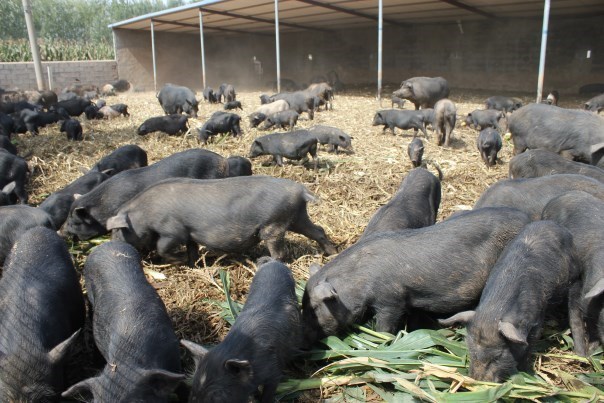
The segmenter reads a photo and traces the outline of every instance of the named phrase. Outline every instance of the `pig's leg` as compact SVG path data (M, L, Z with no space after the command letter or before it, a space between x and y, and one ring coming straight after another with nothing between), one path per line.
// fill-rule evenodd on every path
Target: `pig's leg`
M587 338L583 314L581 307L581 294L582 282L576 282L570 287L568 301L569 322L574 343L574 349L575 353L581 356L586 356L587 352L586 342Z
M283 165L283 160L281 155L276 155L274 156L274 160L276 164L276 165L282 167Z
M263 388L261 403L273 403L275 400L275 394L277 389L278 383L274 382L270 383L266 383Z
M285 230L279 225L272 224L268 226L261 229L259 235L260 239L264 240L267 245L270 254L274 259L281 260L285 257L284 240Z
M197 243L191 240L187 243L188 265L190 267L195 267L196 262L199 258L199 249Z
M393 307L383 307L376 310L376 330L382 332L386 332L391 334L395 334L399 328L403 317L405 313L404 308L398 305Z
M337 250L332 242L327 237L323 228L312 223L308 215L305 204L299 211L295 220L291 224L289 228L290 231L301 234L317 242L327 255L332 255L337 253Z
M175 249L183 243L180 239L170 236L160 236L157 242L157 250L159 255L168 263L181 263L184 261L184 257L182 253L174 252Z

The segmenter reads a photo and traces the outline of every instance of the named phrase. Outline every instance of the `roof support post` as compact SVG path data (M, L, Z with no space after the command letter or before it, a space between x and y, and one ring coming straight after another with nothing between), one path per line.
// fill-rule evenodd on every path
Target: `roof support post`
M280 69L280 48L279 25L279 14L278 16L279 9L278 4L278 0L275 0L275 32L276 54L276 64L277 86L277 93L281 92L280 81L281 76Z
M382 56L383 34L383 0L379 0L378 5L379 8L378 13L378 42L377 79L377 98L381 103L382 78Z
M201 10L199 10L199 20L200 42L201 61L202 71L202 81L203 87L205 90L206 86L206 79L205 56L204 39L203 30L203 16Z
M150 28L151 26L151 30L152 52L152 59L153 69L154 89L156 93L157 91L157 80L156 59L155 39L154 28L154 23L152 18L150 21L151 23Z
M542 99L543 91L544 71L547 45L548 31L549 16L550 8L550 0L544 0L544 9L542 29L542 34L540 56L539 67L538 80L537 95L536 102L540 103Z

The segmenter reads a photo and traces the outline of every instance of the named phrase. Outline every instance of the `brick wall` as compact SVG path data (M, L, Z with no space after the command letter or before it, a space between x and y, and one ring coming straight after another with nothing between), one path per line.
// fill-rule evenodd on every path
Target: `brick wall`
M52 80L52 89L58 90L77 82L86 85L90 84L99 86L109 82L117 80L117 62L112 60L104 60L102 61L84 61L62 62L43 62L42 66L45 85L48 86L48 79L47 66L50 67ZM29 62L0 63L0 87L7 89L15 89L28 90L37 89L37 85L33 63Z
M536 92L536 87L541 37L541 20L535 17L474 22L463 22L461 28L456 23L421 25L412 25L407 28L384 26L383 61L383 82L398 85L405 78L416 76L442 76L448 79L451 87L505 91ZM281 77L293 79L300 83L309 82L312 77L334 69L345 84L374 84L377 79L377 31L374 27L332 32L305 31L281 34ZM600 17L578 18L565 18L557 17L550 20L545 76L545 91L554 88L566 92L574 92L584 84L604 81L604 27ZM248 34L235 36L205 32L207 84L216 88L221 82L231 82L238 88L266 88L266 82L275 80L275 46L274 37ZM198 89L202 88L199 35L156 32L158 90L166 81ZM119 76L133 82L136 88L153 90L153 76L150 31L119 30L115 31ZM262 62L264 73L262 77L254 76L253 56ZM587 50L591 50L591 58L586 58Z

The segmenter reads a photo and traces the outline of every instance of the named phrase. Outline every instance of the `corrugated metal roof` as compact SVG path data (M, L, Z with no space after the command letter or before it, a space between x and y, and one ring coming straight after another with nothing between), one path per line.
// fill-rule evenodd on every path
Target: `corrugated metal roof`
M109 25L112 28L143 30L150 30L150 20L154 20L155 31L184 32L199 32L199 11L202 10L204 30L209 33L219 30L223 33L252 32L261 33L271 33L274 29L274 0L206 0L187 5L144 15ZM543 0L383 0L384 23L400 25L444 22L533 17L540 17L543 12ZM372 26L376 24L378 13L378 0L279 0L279 14L280 30L284 32L308 29L333 30L344 28ZM552 0L550 13L551 17L573 15L604 15L604 0Z

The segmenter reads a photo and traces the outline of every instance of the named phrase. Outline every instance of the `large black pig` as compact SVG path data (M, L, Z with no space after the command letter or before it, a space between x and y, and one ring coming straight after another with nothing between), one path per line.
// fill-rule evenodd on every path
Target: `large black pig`
M325 234L324 230L311 222L306 209L307 202L315 199L302 184L285 179L262 176L249 176L216 180L199 180L183 178L168 179L150 187L123 205L107 222L107 229L113 229L113 239L123 240L144 251L157 249L159 255L167 261L182 263L186 257L177 249L183 245L187 246L188 264L193 267L198 257L198 243L211 249L232 253L241 253L264 240L272 257L282 260L285 256L284 239L286 231L293 231L316 241L327 254L337 253L335 247ZM241 196L245 189L245 197Z
M74 201L68 217L63 229L63 234L77 236L80 240L85 240L107 233L105 226L106 220L116 214L119 208L125 203L147 187L164 179L178 177L190 177L202 179L211 178L221 178L229 176L245 175L249 172L240 172L238 168L244 167L241 163L241 157L233 157L226 159L219 155L208 150L198 149L192 149L174 154L150 166L124 171L110 178L81 197Z
M37 226L21 236L12 249L0 279L0 402L40 402L55 401L57 396L64 388L65 359L80 330L84 324L85 314L84 300L76 272L65 243L53 230Z
M168 403L170 394L185 377L181 372L178 342L164 304L154 288L148 283L142 269L138 252L128 244L112 241L95 248L87 258L84 270L88 298L93 309L92 323L95 343L107 363L99 375L84 380L72 386L61 395L64 397L85 396L92 395L95 402L135 402Z
M511 179L522 178L531 178L557 174L577 174L590 177L604 183L604 169L583 163L568 160L555 153L545 150L537 149L535 150L529 150L513 157L509 163L509 176Z
M422 168L416 168L409 172L392 198L388 203L378 209L369 222L358 243L376 233L411 228L421 228L435 224L437 214L441 199L441 185L439 180L427 170Z
M285 365L296 355L301 344L301 323L293 276L287 266L275 260L263 258L258 261L260 266L252 282L246 303L226 337L221 343L209 351L197 344L184 340L180 341L195 357L196 369L193 379L190 401L247 403L253 395L258 392L258 386L263 385L261 402L272 402Z
M473 307L479 298L490 271L504 248L530 220L526 214L515 209L497 208L486 208L478 210L465 212L429 227L376 234L346 249L321 269L310 275L303 297L303 326L307 343L311 343L322 337L339 333L354 323L362 323L375 314L377 331L394 333L402 327L404 315L415 309L438 314L456 313Z
M569 298L569 312L575 352L580 355L586 356L593 351L600 345L604 345L604 234L602 230L604 226L604 202L584 192L578 191L572 191L564 194L550 201L543 210L542 219L555 221L569 230L573 236L575 244L583 269L582 278L572 286Z
M602 157L604 153L604 120L600 117L586 111L566 109L551 105L543 104L530 104L521 108L512 114L509 119L509 128L514 146L514 156L528 149L542 148L559 154L568 159L584 162L604 168Z
M170 84L165 84L164 86L156 96L166 115L178 114L185 113L191 117L197 117L198 107L198 102L193 91L186 87Z
M411 101L415 105L415 109L433 108L438 100L449 97L449 89L447 80L441 77L436 77L432 78L428 77L414 77L403 81L401 84L401 88L393 93L394 96Z
M553 305L558 305L566 300L570 284L580 276L580 266L574 246L572 236L569 231L552 221L539 221L527 225L505 249L489 275L476 310L461 312L446 320L441 320L440 323L447 326L456 323L467 324L467 341L470 358L470 376L478 380L490 382L502 382L517 371L530 369L530 354L532 346L541 336L546 310Z
M582 175L568 174L561 174L527 179L515 179L501 180L488 188L474 205L474 209L486 207L511 207L519 209L527 213L535 220L539 220L546 204L552 199L564 193L575 190L582 190L604 201L604 185L596 180Z

